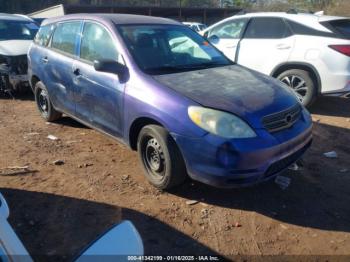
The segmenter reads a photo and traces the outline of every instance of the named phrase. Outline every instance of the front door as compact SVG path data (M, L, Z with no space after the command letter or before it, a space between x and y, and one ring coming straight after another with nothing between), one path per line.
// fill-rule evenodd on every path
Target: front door
M240 37L241 37L247 22L247 19L232 19L232 20L222 23L216 26L209 31L207 35L208 40L222 52L224 53L226 57L227 57L234 62L236 61L236 55L238 46L240 41Z
M122 133L123 107L123 97L125 84L120 83L118 76L114 74L95 71L93 64L95 61L107 59L110 60L121 60L115 45L115 41L109 31L103 25L92 22L85 22L82 34L80 49L80 56L73 66L73 71L75 75L74 82L76 86L76 112L79 118L84 119L96 128L116 137L120 137Z

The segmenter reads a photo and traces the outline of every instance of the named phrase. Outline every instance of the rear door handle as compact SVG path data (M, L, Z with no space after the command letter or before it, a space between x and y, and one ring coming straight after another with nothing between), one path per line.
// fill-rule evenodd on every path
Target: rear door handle
M81 73L79 68L75 68L74 70L73 68L73 74L77 76L81 76Z
M280 44L276 45L276 48L280 50L286 50L291 48L291 46L286 44Z
M48 60L49 62L47 55L45 58L44 56L41 60L42 62L46 64L47 62L48 64Z

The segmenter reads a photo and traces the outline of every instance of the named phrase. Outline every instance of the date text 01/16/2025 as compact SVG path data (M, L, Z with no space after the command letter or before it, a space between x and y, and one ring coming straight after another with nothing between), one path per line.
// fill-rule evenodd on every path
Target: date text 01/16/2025
M210 256L203 255L205 256L128 256L128 261L220 261L220 259L218 256L214 256L208 255Z

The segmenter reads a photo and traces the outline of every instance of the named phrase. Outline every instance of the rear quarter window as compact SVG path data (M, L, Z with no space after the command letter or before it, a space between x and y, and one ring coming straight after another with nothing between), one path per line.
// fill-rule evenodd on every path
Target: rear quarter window
M75 21L73 22L66 22L58 24L55 30L52 38L51 47L55 49L59 50L68 54L75 55L76 43L79 36L80 31L81 23L80 21Z
M322 26L323 25L336 34L340 37L343 38L350 39L350 19L340 19L338 20L333 20L325 22L321 22Z
M34 42L39 45L43 46L47 46L49 42L51 35L54 29L54 25L47 25L40 27L40 28L34 39Z
M300 35L317 36L328 37L334 37L334 34L327 32L320 31L309 27L304 25L297 22L292 21L287 19L288 20L285 20L289 25L294 35Z

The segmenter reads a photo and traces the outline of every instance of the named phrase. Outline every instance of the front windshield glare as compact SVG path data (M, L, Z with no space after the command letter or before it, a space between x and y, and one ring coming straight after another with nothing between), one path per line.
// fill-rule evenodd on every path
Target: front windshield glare
M128 26L120 26L119 30L128 48L134 59L141 69L150 74L158 74L201 69L209 67L224 66L232 63L198 34L187 27L183 26L163 25L130 25Z
M1 20L0 20L0 41L13 40L33 40L38 30L38 26L34 23L29 21L28 22L24 21Z

